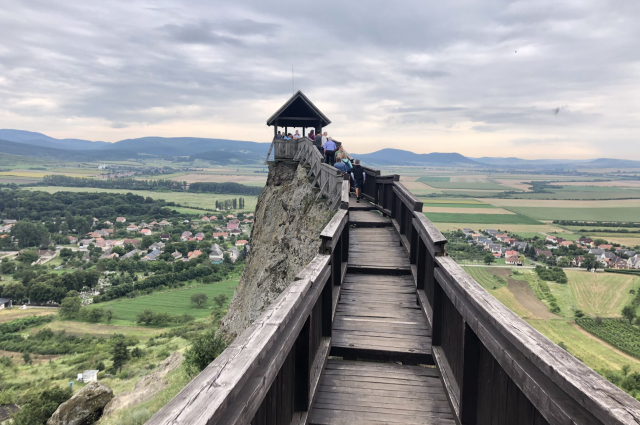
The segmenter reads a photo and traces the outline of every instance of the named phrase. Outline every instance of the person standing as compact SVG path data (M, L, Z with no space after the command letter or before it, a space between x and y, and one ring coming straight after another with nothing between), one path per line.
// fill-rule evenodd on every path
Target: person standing
M359 204L360 201L362 188L363 188L366 177L363 167L361 167L359 159L355 159L355 164L351 170L351 177L353 178L356 195L356 200Z
M313 129L309 132L309 136L308 136L311 141L315 141L315 132Z
M343 154L338 154L335 160L334 167L341 171L343 173L347 173L348 171L346 164L343 161Z
M322 156L324 157L323 145L322 138L322 134L319 132L318 132L315 137L315 145L318 149Z
M301 137L301 135L300 135L298 130L296 130L294 136L293 134L293 139L300 139Z
M335 159L335 152L337 149L337 147L335 143L332 139L331 137L328 137L326 142L323 146L324 150L325 162L328 164L333 164L336 162Z
M278 131L276 137L276 139L282 139L283 136L282 135L280 131Z

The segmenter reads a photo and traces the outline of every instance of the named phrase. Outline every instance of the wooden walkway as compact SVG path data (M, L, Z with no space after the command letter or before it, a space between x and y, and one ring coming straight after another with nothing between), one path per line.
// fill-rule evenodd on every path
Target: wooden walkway
M364 201L357 203L350 201L350 233L348 270L343 282L333 324L331 355L337 357L329 361L320 379L317 396L310 413L309 424L455 424L454 417L444 391L439 373L432 365L431 334L426 318L416 302L416 291L407 254L390 219L369 208L370 204Z

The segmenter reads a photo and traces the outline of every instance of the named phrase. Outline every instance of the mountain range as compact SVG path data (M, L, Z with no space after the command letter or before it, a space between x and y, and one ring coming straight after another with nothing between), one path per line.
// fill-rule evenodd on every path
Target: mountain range
M112 143L79 139L57 139L41 133L10 129L0 129L0 153L55 159L78 161L120 160L153 156L179 158L186 160L203 159L218 164L258 164L264 161L271 143L261 143L224 139L185 137L147 137L132 139L127 139ZM586 160L550 159L530 160L512 157L485 157L477 158L467 157L458 153L439 153L419 154L409 151L389 148L366 154L351 154L367 165L388 166L428 166L521 169L540 169L551 170L585 168L640 168L640 161L605 158Z

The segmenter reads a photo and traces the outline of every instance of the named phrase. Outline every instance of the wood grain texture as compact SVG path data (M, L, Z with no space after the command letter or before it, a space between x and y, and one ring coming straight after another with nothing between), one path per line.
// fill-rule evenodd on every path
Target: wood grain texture
M318 425L341 424L456 424L440 382L439 375L435 369L415 366L400 366L396 364L360 362L330 359L321 378L317 396L309 416L309 423Z

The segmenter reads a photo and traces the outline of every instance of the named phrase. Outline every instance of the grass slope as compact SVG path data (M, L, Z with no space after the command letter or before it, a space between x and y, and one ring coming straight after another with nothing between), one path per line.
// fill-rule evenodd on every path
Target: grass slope
M233 279L206 285L199 285L183 288L157 292L148 295L131 298L120 299L92 305L88 308L93 308L97 307L114 310L113 324L130 325L135 323L137 313L149 308L155 312L163 312L173 315L188 314L193 316L197 319L210 315L213 307L213 297L219 294L226 294L230 300L239 280L239 276ZM190 301L190 297L197 293L205 293L209 299L203 308L197 309Z

